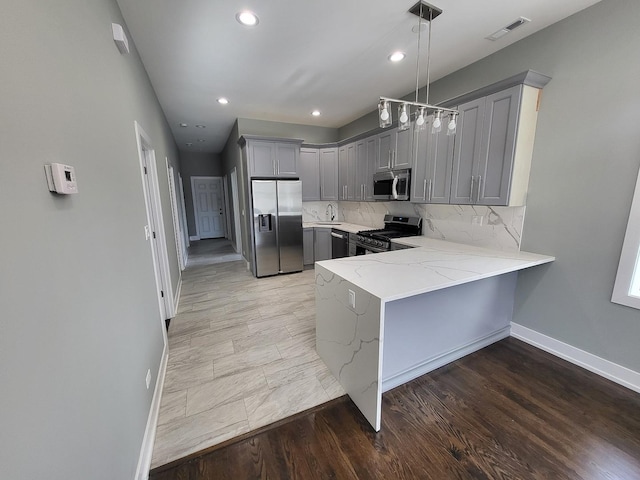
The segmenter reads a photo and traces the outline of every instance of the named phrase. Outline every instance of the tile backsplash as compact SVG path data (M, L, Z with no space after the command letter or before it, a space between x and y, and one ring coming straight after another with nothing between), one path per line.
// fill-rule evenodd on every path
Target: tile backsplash
M336 220L376 228L382 227L385 214L421 216L423 220L423 236L501 250L520 250L525 207L502 207L458 205L413 204L408 202L303 202L303 221L310 222L328 220L326 213L328 204L331 203L337 212Z

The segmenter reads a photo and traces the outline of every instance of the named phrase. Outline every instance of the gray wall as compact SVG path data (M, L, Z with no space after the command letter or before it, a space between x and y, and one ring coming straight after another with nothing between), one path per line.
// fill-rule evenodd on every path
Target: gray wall
M0 279L0 430L0 476L9 479L130 479L134 476L164 344L149 241L145 240L143 227L147 222L133 120L138 121L152 139L156 152L173 287L179 279L164 156L179 169L178 155L167 125L136 51L121 56L112 39L111 22L125 24L114 0L56 2L28 0L4 3L0 20L0 57L4 66L0 86L0 192L2 236ZM54 196L47 189L42 165L53 161L75 165L80 193L65 197ZM151 389L145 387L146 369L152 369Z
M539 332L636 371L640 371L640 316L637 310L611 303L610 299L640 162L640 99L638 92L640 37L640 3L633 0L605 0L432 84L430 94L430 103L437 103L477 89L529 69L537 70L554 78L544 89L539 115L523 235L522 250L556 255L555 264L520 273L514 321ZM378 127L377 113L373 112L339 129L339 138L344 139Z
M224 176L221 158L219 154L193 152L188 152L180 151L181 169L181 174L183 179L183 183L185 198L185 209L187 217L187 223L189 235L196 236L196 229L193 200L191 182L191 177L198 176L213 176L220 177Z
M640 314L637 310L611 303L610 299L640 162L640 97L638 92L640 37L640 3L634 0L604 0L596 5L434 83L431 89L431 103L437 103L530 69L539 71L553 78L544 90L539 114L522 243L522 250L556 255L557 261L551 265L520 273L514 322L634 370L640 372ZM375 113L343 127L339 135L344 138L378 126Z
M338 129L308 125L303 125L242 118L238 118L238 126L240 135L259 135L275 137L304 139L306 143L331 143L338 140Z

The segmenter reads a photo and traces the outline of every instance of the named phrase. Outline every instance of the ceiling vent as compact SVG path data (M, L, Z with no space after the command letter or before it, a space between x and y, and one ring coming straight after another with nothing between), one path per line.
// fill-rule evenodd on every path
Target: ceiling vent
M484 38L488 40L494 41L506 35L517 28L531 21L531 20L524 17L520 17L508 25L500 29L489 36Z

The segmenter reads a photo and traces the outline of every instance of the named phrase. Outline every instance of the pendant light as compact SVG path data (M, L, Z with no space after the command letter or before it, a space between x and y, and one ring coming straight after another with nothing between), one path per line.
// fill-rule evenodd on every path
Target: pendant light
M405 130L410 127L411 107L415 107L416 127L423 131L426 127L426 117L430 112L434 114L434 120L432 124L432 133L441 132L443 116L447 115L447 135L456 134L458 110L434 106L429 104L430 70L430 54L432 21L441 14L442 10L421 0L408 11L418 17L417 33L418 34L415 101L408 101L381 96L378 106L379 114L379 123L381 128L386 128L392 125L392 119L390 107L394 103L398 104L399 130ZM418 102L419 86L420 60L421 32L424 21L428 23L429 32L427 56L426 60L427 64L426 99L425 103Z

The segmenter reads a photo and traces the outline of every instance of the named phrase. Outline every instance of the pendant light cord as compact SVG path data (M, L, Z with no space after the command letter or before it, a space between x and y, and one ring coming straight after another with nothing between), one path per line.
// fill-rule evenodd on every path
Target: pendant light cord
M429 104L429 100L430 78L430 60L431 42L432 18L433 12L431 8L429 11L429 29L428 34L427 57L427 72L426 95L426 99L425 103Z
M418 17L418 41L417 50L416 79L415 102L418 102L419 83L420 61L421 32L421 24L422 22L423 6L421 2L420 7L420 14Z

